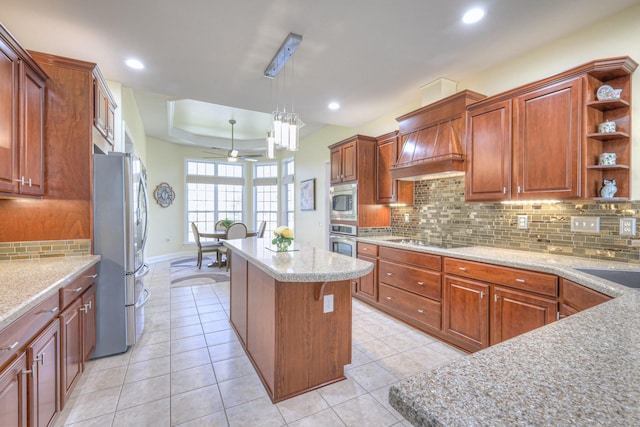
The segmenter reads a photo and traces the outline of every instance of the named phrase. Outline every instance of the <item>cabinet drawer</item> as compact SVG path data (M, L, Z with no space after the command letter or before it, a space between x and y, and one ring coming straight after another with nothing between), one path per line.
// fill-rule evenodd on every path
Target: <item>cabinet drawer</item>
M555 297L558 297L558 278L553 275L511 268L476 262L449 258L445 258L445 272L447 273L517 288Z
M441 298L441 274L431 271L381 260L379 263L379 280L386 283L439 301Z
M409 317L421 323L440 330L441 328L441 303L382 283L379 284L379 303L384 306L391 308L396 312Z
M373 244L358 242L357 247L357 253L360 255L365 255L373 257L377 257L378 253L378 246Z
M59 294L60 302L60 311L64 310L67 306L77 298L81 296L81 294L93 284L95 283L96 271L96 266L94 265L83 272L74 280L63 288L60 288Z
M411 251L385 247L380 247L379 253L380 257L388 260L407 264L411 264L420 267L438 271L442 270L441 256Z
M607 301L611 299L611 297L565 279L561 279L561 302L564 304L569 306L578 311L582 311Z
M53 320L59 315L58 294L54 294L30 310L0 332L0 367L8 361L12 359L19 351L23 351L31 340Z

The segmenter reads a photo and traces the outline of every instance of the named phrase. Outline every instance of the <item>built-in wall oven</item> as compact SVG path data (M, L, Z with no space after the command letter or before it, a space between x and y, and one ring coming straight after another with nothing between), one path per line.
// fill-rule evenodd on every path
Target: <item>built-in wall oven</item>
M330 217L331 221L358 221L357 213L358 205L357 196L358 192L357 187L357 183L351 183L349 184L342 184L330 187L330 198L331 208Z
M357 226L353 225L336 223L330 223L330 234L329 238L330 246L330 251L353 257L357 257L357 244L356 240L357 232Z

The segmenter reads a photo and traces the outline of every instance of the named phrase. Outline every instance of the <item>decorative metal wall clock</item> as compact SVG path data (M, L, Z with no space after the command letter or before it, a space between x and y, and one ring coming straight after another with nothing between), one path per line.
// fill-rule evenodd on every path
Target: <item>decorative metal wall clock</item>
M175 193L172 188L168 183L163 182L159 184L156 188L154 192L154 197L159 205L165 208L172 204L172 203L175 198Z

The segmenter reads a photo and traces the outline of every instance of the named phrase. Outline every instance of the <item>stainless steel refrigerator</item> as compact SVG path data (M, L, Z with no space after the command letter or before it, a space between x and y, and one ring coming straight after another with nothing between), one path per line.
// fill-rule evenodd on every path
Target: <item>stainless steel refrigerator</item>
M148 267L144 262L144 248L147 236L147 226L148 200L146 186L146 172L140 159L129 153L94 154L94 253L102 256L98 266L96 284L96 347L92 357L96 358L124 352L138 340L144 328L144 305L150 297L150 292L144 285L144 277L148 272Z

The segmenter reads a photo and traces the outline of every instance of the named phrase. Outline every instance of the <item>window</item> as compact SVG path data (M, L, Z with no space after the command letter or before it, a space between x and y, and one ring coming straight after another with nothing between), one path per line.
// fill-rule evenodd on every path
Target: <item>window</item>
M277 164L266 163L264 164L256 164L254 170L254 178L253 182L254 190L256 228L262 221L266 221L266 226L264 236L266 237L271 236L273 232L278 225L278 205Z
M283 208L285 224L292 229L294 229L295 200L294 179L294 171L295 167L293 159L288 159L283 162L283 189L284 199Z
M243 217L245 173L243 164L230 164L202 161L186 160L186 207L187 211L185 229L188 243L195 243L191 228L190 223L195 222L200 232L214 231L216 221L227 218L237 221L243 221Z

